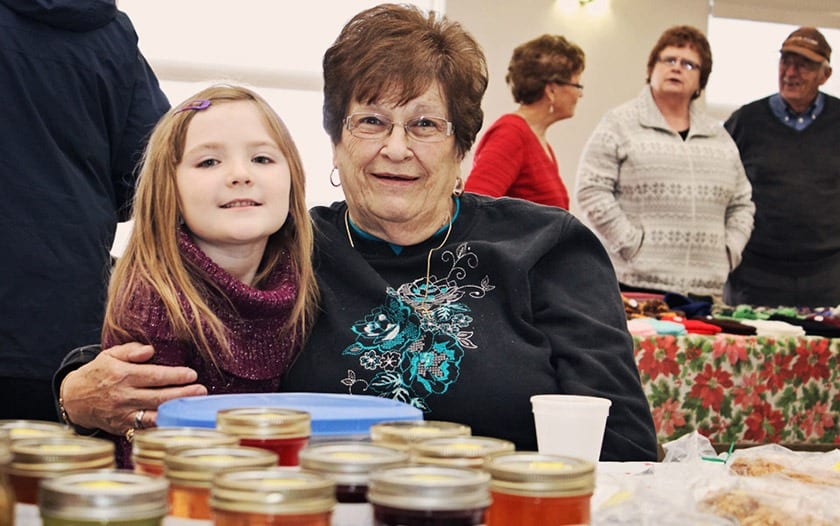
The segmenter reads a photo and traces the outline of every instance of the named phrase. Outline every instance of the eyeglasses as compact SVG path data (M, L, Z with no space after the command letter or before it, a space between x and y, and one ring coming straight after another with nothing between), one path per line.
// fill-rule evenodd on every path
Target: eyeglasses
M689 60L672 56L665 57L658 58L658 62L665 64L669 66L674 67L678 65L684 70L689 71L695 70L699 70L701 66L698 64Z
M439 142L444 140L455 132L453 123L443 118L437 117L419 116L403 122L394 122L382 115L375 113L353 113L344 118L344 124L347 130L355 137L362 139L377 140L386 138L392 133L394 126L402 126L408 137L421 142Z
M792 54L783 54L780 58L780 66L785 69L792 67L798 70L803 70L811 72L818 70L822 65L822 63L813 61L799 55L790 53Z
M583 92L584 86L583 84L562 80L552 80L551 83L554 83L560 85L564 85L574 87Z

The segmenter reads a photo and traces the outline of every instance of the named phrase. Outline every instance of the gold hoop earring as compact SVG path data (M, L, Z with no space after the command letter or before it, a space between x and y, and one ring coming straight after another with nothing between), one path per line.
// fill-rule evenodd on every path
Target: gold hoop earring
M465 184L463 178L459 175L456 180L456 183L452 193L454 196L458 197L463 194Z
M341 186L340 175L339 173L339 177L337 184L334 179L334 174L338 173L337 172L337 167L333 167L333 168L330 173L329 179L332 186L337 188Z

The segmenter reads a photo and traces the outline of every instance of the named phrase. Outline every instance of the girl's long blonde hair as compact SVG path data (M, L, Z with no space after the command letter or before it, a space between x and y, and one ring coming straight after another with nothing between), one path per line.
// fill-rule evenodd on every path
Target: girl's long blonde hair
M298 151L284 123L264 99L245 87L218 84L201 91L163 116L152 133L144 155L133 204L134 225L124 253L118 260L111 274L102 340L124 342L136 339L139 330L142 335L144 327L137 327L130 310L131 298L150 290L160 295L176 337L194 343L200 353L218 367L218 353L230 352L224 325L205 300L207 290L198 270L186 264L179 250L177 239L181 212L176 183L176 169L182 159L188 127L198 109L182 109L202 100L210 101L210 106L237 101L251 101L263 116L270 132L288 162L291 178L289 214L283 227L269 237L261 265L255 277L254 286L259 287L283 258L284 249L289 255L299 291L289 320L282 330L289 331L300 349L311 328L317 308L318 292L312 264L313 230L306 206L304 173ZM214 349L210 339L220 343L221 349Z

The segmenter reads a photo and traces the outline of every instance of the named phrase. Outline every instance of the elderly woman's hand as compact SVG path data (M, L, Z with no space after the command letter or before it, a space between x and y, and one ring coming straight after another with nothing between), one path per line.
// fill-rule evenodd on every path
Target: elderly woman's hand
M198 376L191 368L146 364L155 352L151 346L134 343L128 343L104 350L92 361L67 375L61 385L60 394L67 417L74 425L94 429L101 429L111 434L122 435L129 429L137 427L150 427L155 425L158 405L166 401L180 397L207 395L206 387L194 383Z

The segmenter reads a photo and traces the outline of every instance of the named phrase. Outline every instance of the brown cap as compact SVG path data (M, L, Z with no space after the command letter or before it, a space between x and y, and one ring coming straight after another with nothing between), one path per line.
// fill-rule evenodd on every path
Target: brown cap
M831 48L823 35L815 27L801 27L789 35L782 45L780 52L789 52L798 54L816 62L830 62Z

